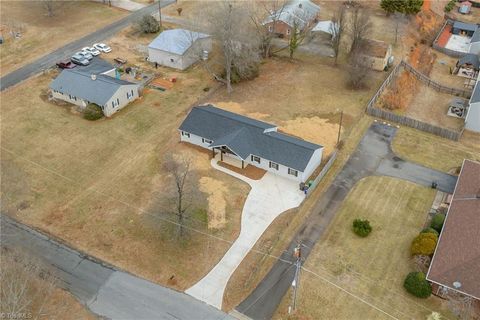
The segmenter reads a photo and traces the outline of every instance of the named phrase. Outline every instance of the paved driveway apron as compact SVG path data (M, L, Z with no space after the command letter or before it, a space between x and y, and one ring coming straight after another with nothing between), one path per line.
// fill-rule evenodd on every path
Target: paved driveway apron
M217 164L215 159L212 159L212 166L217 169L231 175L248 183L251 187L242 211L240 235L235 241L217 265L202 279L192 287L185 291L194 297L220 309L222 305L223 295L228 281L235 270L267 228L273 221L276 217L286 210L299 206L305 197L303 193L299 190L298 183L292 180L267 172L261 180L253 180L222 167Z
M431 186L432 181L437 182L439 190L452 193L456 182L457 177L402 160L393 153L390 146L397 128L379 123L373 123L354 152L333 182L319 200L312 212L306 219L303 225L294 237L288 248L274 265L270 271L255 289L235 310L253 319L270 319L277 308L286 292L291 285L294 277L294 268L290 268L291 264L281 260L291 261L293 250L299 241L306 245L302 252L304 260L308 257L310 250L323 234L352 187L362 178L374 175L386 175L410 181L425 186Z

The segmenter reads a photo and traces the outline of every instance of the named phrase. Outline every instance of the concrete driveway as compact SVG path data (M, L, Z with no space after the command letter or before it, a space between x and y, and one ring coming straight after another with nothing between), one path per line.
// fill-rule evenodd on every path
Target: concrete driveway
M229 279L236 269L264 232L274 219L287 210L299 206L306 196L299 190L298 183L292 180L267 172L261 180L253 180L218 165L217 160L213 159L211 163L214 168L233 176L248 183L251 187L243 208L242 215L240 235L217 265L202 279L192 287L185 291L186 293L215 307L221 309L225 289Z
M111 0L111 4L114 8L115 7L129 11L136 11L145 7L147 5L130 0ZM103 4L103 0L94 0L97 2L102 2Z

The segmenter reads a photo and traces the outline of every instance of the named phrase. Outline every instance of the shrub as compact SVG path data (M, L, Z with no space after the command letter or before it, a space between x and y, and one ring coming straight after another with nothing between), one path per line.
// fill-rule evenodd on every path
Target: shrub
M446 6L445 5L444 11L447 13L451 11L455 6L455 0L451 0L451 2L450 0Z
M149 15L144 15L137 23L139 30L145 33L155 33L159 31L160 30L160 26L158 22L153 16Z
M102 110L97 104L91 103L85 108L84 112L83 117L88 120L92 121L97 120L103 117L104 115Z
M368 236L372 229L368 220L355 219L353 222L353 232L359 236L364 237Z
M439 232L436 230L430 227L428 227L424 229L420 232L423 233L430 233L434 234L438 237L439 236Z
M404 288L411 294L417 297L422 298L426 298L430 296L432 291L431 285L426 279L424 272L410 272L407 276L404 282Z
M431 222L430 227L438 231L439 232L441 232L445 218L445 214L437 214L432 218Z
M435 249L437 243L438 237L436 234L430 233L420 233L413 241L411 247L411 254L414 255L432 255Z

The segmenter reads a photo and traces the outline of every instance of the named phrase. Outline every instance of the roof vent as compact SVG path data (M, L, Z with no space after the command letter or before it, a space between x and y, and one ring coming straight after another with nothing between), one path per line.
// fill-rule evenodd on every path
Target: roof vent
M455 289L459 289L462 285L460 282L456 281L452 283L454 284L453 285Z
M302 3L299 3L298 6L300 8L304 7L303 6Z
M91 74L91 78L92 80L96 80L97 76L95 74Z

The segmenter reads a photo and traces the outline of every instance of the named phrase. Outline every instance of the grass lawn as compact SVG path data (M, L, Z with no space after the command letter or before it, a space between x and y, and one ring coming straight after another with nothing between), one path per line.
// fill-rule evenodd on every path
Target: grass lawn
M461 140L457 142L443 138L414 129L405 127L401 127L398 131L392 143L393 151L403 158L435 169L447 172L448 171L460 167L464 159L468 159L480 161L480 134L476 134L472 132L465 131L462 136Z
M433 297L424 300L411 297L403 288L403 282L406 275L413 270L410 260L409 248L412 240L422 228L435 194L433 190L400 180L387 177L368 177L360 181L349 194L324 237L315 247L303 266L317 275L305 271L301 273L298 295L298 310L290 319L389 319L393 317L399 319L423 319L433 311L441 312L446 318L453 318L446 309L446 305L439 298ZM357 237L351 229L354 218L368 219L373 227L372 233L366 238ZM292 295L286 295L274 318L288 318L287 311ZM339 286L353 295L347 294L336 286Z
M41 1L0 1L0 12L1 28L5 41L0 50L1 65L0 72L2 76L70 42L126 16L128 12L92 1L60 1L55 3L54 17L48 17ZM21 38L13 39L10 34L13 25L16 30L21 30Z
M77 247L129 271L159 283L182 289L190 286L207 273L226 251L239 232L241 211L249 186L236 179L211 168L208 155L180 143L177 129L190 107L200 97L205 95L203 88L214 85L209 75L199 67L176 74L178 79L173 89L165 91L147 90L144 96L109 119L92 122L83 119L68 108L55 105L43 99L47 87L55 74L51 73L30 79L20 85L2 92L1 129L2 150L1 165L1 183L2 210L26 223L40 228L61 238ZM165 182L165 174L161 169L162 160L166 153L184 154L194 157L194 168L204 198L198 205L193 218L195 227L226 240L218 241L192 232L187 244L172 241L172 225L153 216L174 220L171 215L167 215L159 204L164 190L173 188ZM221 229L207 229L210 199L221 202L226 221Z

